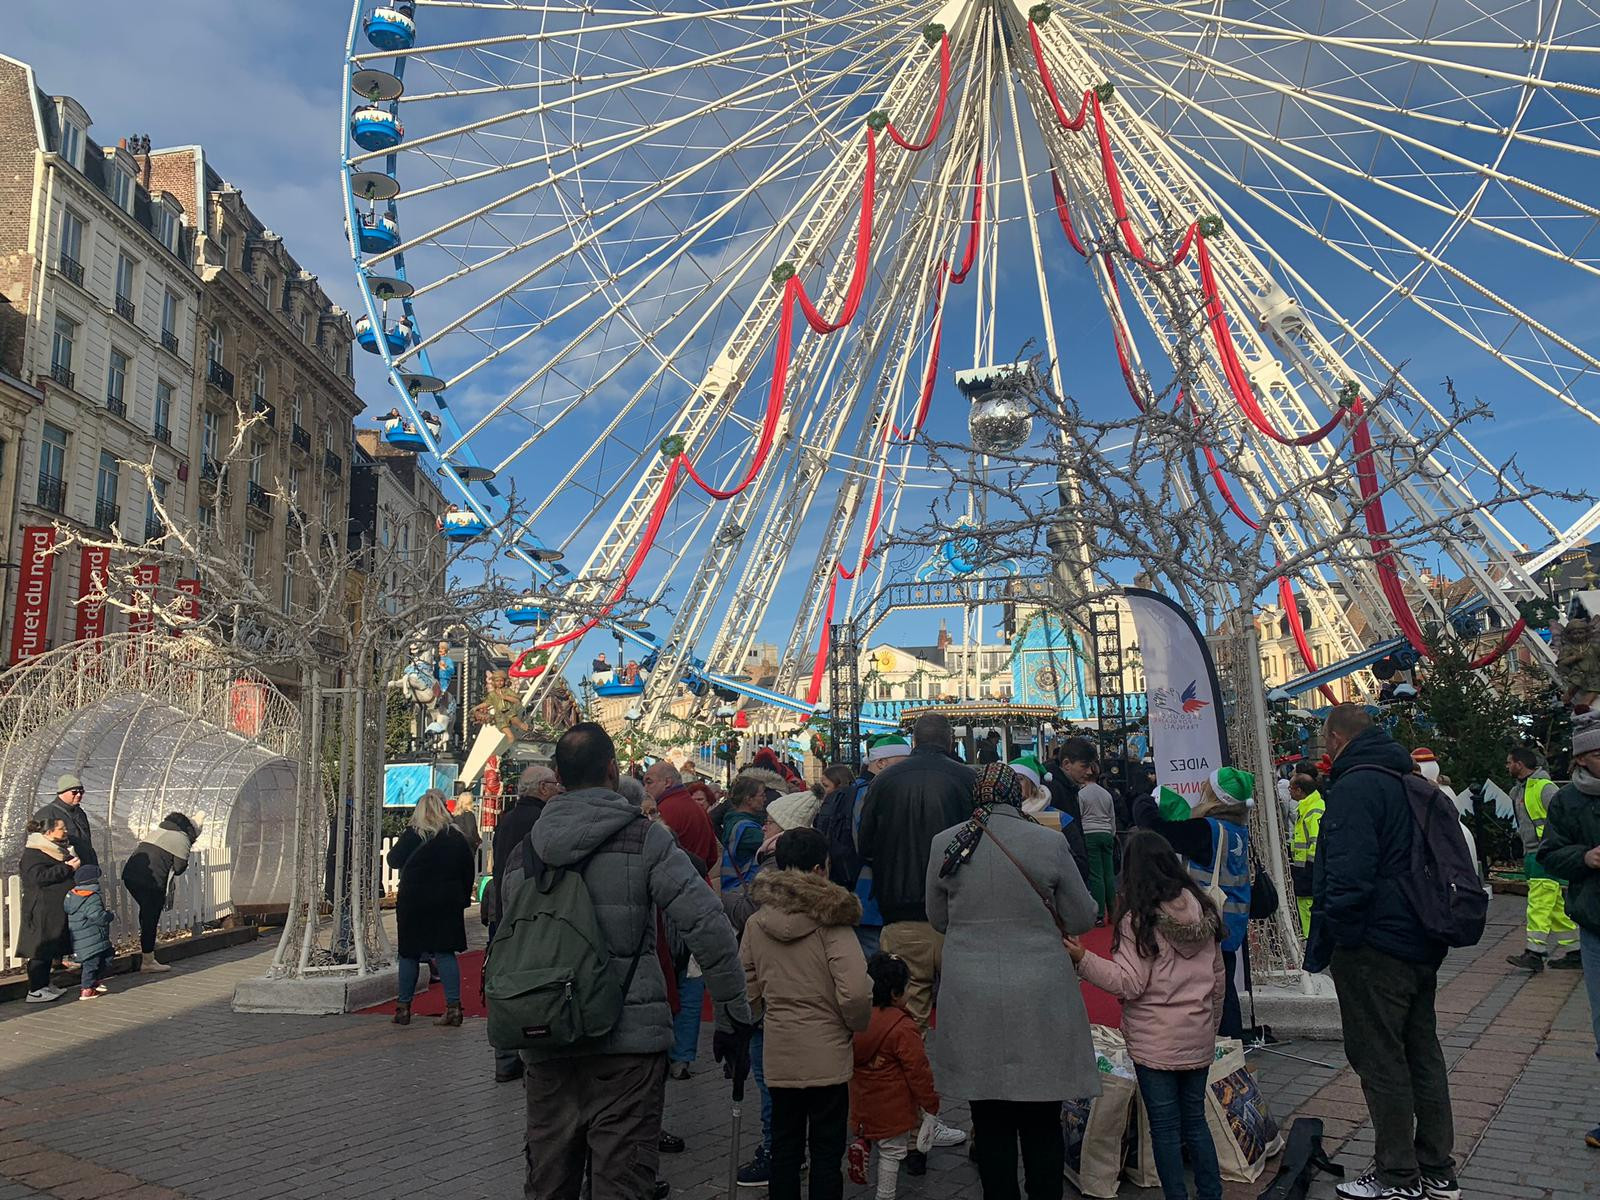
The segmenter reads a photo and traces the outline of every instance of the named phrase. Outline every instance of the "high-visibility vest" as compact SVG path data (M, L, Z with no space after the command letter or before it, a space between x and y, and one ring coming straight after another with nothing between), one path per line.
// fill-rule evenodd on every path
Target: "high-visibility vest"
M1325 811L1325 802L1318 791L1313 791L1298 802L1297 815L1292 834L1291 847L1292 861L1297 864L1307 864L1313 861L1320 832L1320 824Z
M1530 878L1551 878L1537 862L1535 855L1543 836L1548 815L1548 798L1559 790L1556 784L1543 774L1530 775L1524 782L1517 809L1519 835L1524 842L1526 875Z
M1212 832L1212 860L1202 863L1192 861L1188 864L1191 875L1204 890L1214 882L1224 893L1223 911L1224 937L1221 948L1226 951L1236 951L1243 943L1248 931L1250 899L1251 865L1248 830L1246 826L1213 818L1206 818ZM1217 868L1217 879L1212 880L1213 867Z

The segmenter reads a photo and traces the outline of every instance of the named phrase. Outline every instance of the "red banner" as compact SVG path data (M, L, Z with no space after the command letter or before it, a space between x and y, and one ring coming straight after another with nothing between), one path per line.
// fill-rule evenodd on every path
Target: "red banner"
M103 592L108 575L110 548L85 546L81 550L75 635L77 640L99 639L106 633L106 614L104 602L84 599Z
M155 590L159 583L160 567L155 564L139 564L134 567L134 610L129 614L128 629L130 633L148 633L153 628L154 618Z
M266 703L265 689L261 683L248 680L234 680L230 688L230 723L233 730L249 738L257 736L264 720Z
M188 597L184 602L180 614L189 622L197 622L199 618L201 585L197 578L180 578L175 583L176 591ZM175 636L182 634L182 626L174 626L171 633Z
M10 661L14 664L44 652L47 647L47 634L54 565L50 552L56 541L56 530L50 526L27 526L22 529L16 605L13 620Z

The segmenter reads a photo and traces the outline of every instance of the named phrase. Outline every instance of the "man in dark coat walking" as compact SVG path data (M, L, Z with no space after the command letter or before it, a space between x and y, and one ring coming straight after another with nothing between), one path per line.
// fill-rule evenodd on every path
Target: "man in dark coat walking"
M1337 988L1346 1054L1361 1083L1374 1128L1375 1168L1335 1188L1347 1200L1453 1200L1460 1195L1452 1156L1455 1140L1447 1070L1436 1028L1435 999L1438 971L1447 947L1425 935L1398 882L1409 869L1414 819L1402 778L1414 768L1410 753L1380 729L1363 706L1342 703L1329 712L1323 736L1333 763L1313 869L1313 901L1305 970L1330 970Z
M58 779L55 799L43 806L36 815L41 817L59 819L66 823L69 844L74 854L84 865L98 865L98 857L93 845L89 817L81 807L85 789L79 777L71 773L61 775Z
M1079 794L1082 786L1093 781L1098 755L1095 745L1085 737L1068 738L1057 749L1057 763L1045 782L1051 796L1051 805L1072 818L1062 826L1070 851L1083 879L1090 879L1090 865Z

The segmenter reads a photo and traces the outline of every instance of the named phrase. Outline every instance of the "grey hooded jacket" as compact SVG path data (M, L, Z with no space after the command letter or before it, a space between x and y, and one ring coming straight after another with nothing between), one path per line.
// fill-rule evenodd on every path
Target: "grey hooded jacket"
M527 1061L601 1054L647 1054L667 1052L673 1041L672 1017L665 982L657 957L655 911L662 910L698 961L718 1014L743 1022L751 1021L736 939L718 900L664 824L650 824L639 854L607 845L622 828L641 817L639 809L609 788L589 788L565 793L548 802L528 838L546 865L579 869L595 907L619 982L626 977L643 934L642 948L621 1016L612 1033L592 1043L547 1051L521 1051ZM502 880L503 899L508 906L526 877L520 849L507 863Z

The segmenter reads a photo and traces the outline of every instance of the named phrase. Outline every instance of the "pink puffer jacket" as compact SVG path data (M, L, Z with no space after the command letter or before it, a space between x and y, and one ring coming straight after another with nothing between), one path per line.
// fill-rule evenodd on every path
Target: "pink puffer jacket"
M1163 904L1155 934L1159 955L1152 960L1139 955L1129 919L1122 920L1120 944L1112 960L1086 953L1078 968L1080 977L1123 1000L1122 1032L1131 1058L1138 1064L1158 1070L1183 1070L1211 1064L1224 995L1224 971L1215 915L1204 911L1199 900L1186 890L1175 899Z

